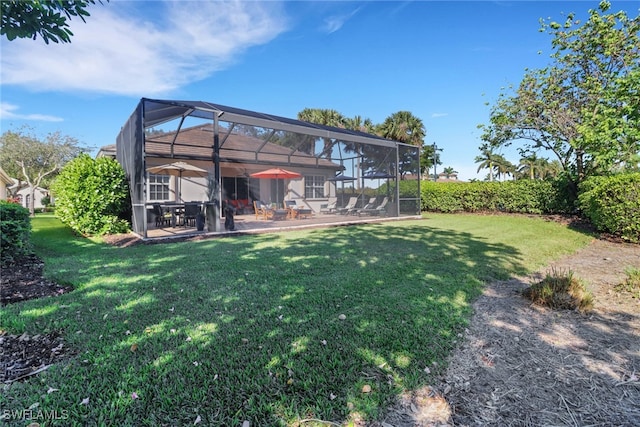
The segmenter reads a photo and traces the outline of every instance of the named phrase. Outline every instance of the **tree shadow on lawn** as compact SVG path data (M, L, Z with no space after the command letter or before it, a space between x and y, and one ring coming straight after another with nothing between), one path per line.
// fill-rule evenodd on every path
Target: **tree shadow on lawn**
M483 282L525 272L516 248L489 242L466 233L431 229L425 223L407 224L377 224L271 235L258 235L117 249L83 241L74 257L59 258L47 250L47 270L54 279L74 284L76 291L52 300L32 301L12 307L6 318L21 318L27 331L63 330L69 344L81 355L43 374L41 382L60 390L42 400L42 385L34 380L12 385L7 392L7 408L25 408L39 400L41 410L67 409L72 420L95 423L105 419L120 425L143 422L180 424L193 423L198 416L204 425L234 425L248 419L254 425L290 424L309 418L336 421L380 418L399 393L431 383L442 372L444 360L457 343L470 315L470 302L480 293ZM78 255L86 251L95 251L96 256ZM91 404L79 405L86 396Z

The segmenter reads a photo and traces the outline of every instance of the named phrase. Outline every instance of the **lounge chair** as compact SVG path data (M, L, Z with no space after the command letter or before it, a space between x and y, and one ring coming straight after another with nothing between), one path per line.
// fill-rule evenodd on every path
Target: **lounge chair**
M330 198L327 204L321 204L320 207L320 213L327 214L333 213L336 210L337 200L336 198Z
M380 204L374 208L370 209L362 209L358 211L358 215L360 216L364 214L365 215L380 216L386 216L386 206L388 203L388 197L384 197L384 198Z
M346 215L354 211L358 202L358 197L350 197L349 201L346 206L336 209L336 213L339 214Z
M360 212L366 210L374 209L376 206L376 202L377 198L375 197L371 197L366 205L359 209L357 209L356 214L360 215Z

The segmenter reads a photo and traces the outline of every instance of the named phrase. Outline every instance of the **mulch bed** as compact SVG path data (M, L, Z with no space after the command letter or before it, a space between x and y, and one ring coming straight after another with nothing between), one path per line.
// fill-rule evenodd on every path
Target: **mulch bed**
M0 329L0 383L8 383L27 378L48 368L50 365L66 358L71 353L64 344L59 332L53 332L46 334L26 335L10 335ZM63 286L42 277L44 262L34 254L23 258L17 262L3 266L0 281L0 305L4 306L9 304L36 298L54 297L73 290L68 286Z
M68 286L63 286L51 281L44 279L42 275L44 263L41 259L34 255L29 255L14 263L2 267L2 273L0 279L0 305L4 305L31 299L44 297L55 296L70 291L72 288Z

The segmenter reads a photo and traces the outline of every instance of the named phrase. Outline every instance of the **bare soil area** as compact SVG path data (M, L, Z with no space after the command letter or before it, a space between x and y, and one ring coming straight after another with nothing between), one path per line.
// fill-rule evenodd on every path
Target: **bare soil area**
M474 305L474 314L466 333L460 337L460 345L449 361L449 367L439 383L402 397L389 411L385 419L372 425L385 427L436 426L640 426L640 301L627 294L614 291L613 287L625 279L625 268L640 268L640 245L627 244L612 240L594 240L588 247L545 268L533 275L490 284ZM14 336L0 330L0 382L13 382L33 375L70 354L58 334ZM583 281L595 296L595 310L585 315L572 311L556 311L535 306L522 297L522 290L541 279L552 270L571 271ZM31 256L21 264L3 267L0 288L2 305L33 298L55 296L70 289L42 279L42 261ZM125 246L138 243L131 235L110 238L110 244Z

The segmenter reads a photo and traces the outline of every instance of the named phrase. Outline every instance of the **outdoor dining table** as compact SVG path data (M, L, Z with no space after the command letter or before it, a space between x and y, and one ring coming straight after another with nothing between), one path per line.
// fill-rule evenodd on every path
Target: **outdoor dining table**
M168 210L171 214L171 227L175 228L177 224L177 220L178 216L184 212L185 203L170 202L165 203L160 203L162 210Z

